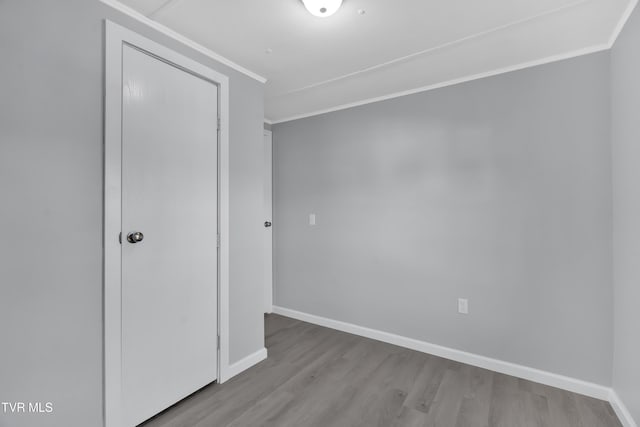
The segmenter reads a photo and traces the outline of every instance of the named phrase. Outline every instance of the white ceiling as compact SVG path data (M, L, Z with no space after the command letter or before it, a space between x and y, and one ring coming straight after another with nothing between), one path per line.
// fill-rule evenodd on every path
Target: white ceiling
M468 79L609 47L634 0L345 0L341 9L330 18L315 18L305 10L300 0L120 0L126 5L240 65L268 79L265 89L265 114L267 119L278 122L372 99ZM359 9L367 11L364 15L357 14Z

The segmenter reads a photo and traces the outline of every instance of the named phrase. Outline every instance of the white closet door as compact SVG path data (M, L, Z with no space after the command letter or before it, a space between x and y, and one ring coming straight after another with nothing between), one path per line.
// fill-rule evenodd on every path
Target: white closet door
M122 163L122 387L124 419L127 427L137 425L216 379L217 365L217 145L218 88L215 84L132 47L123 46Z

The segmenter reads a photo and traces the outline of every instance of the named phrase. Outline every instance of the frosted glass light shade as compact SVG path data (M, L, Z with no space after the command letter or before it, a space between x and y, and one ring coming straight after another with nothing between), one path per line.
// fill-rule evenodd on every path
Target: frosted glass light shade
M342 0L302 0L307 10L313 15L319 17L327 17L333 15L340 7L342 3Z

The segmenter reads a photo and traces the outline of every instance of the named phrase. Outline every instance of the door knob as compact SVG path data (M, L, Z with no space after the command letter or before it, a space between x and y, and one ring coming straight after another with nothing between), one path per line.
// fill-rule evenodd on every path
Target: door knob
M265 227L271 227L272 225L273 224L269 221L266 221L264 224Z
M132 232L127 235L127 241L133 244L140 242L144 239L144 237L143 233L139 232Z

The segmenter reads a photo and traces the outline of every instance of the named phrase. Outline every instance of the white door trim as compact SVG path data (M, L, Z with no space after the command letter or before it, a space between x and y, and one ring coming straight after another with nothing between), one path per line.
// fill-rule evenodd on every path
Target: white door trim
M270 278L267 271L265 273L264 281L265 279L265 305L264 309L265 313L272 313L273 309L273 244L272 244L270 253L271 257L270 263L272 264ZM265 179L271 179L271 184L269 187L271 191L271 197L273 197L273 178L272 158L273 142L272 131L264 129L263 136L269 138L269 148L272 150L268 157L271 162L271 175L269 178L265 177ZM264 219L273 222L273 206L271 202L271 212L267 212L267 217ZM273 242L273 228L271 228L272 237L270 242ZM265 149L265 158L267 153Z
M105 68L104 179L104 233L103 237L104 253L103 267L104 281L103 309L104 319L104 412L106 427L129 427L122 424L121 299L121 246L118 238L121 228L121 191L122 79L122 45L128 44L212 82L219 86L219 110L220 120L218 164L218 193L220 246L218 260L218 333L221 338L218 359L218 382L223 382L231 377L229 361L229 84L228 77L134 32L107 20L105 24Z

